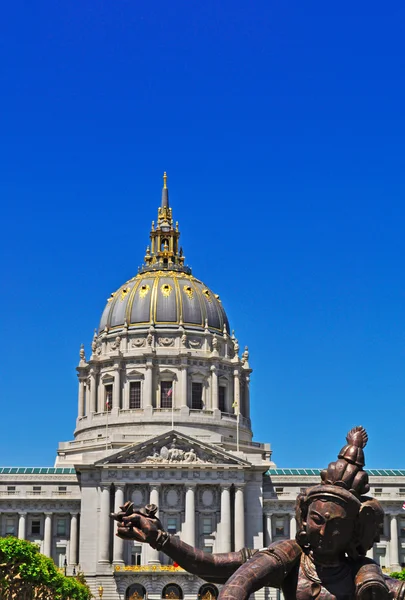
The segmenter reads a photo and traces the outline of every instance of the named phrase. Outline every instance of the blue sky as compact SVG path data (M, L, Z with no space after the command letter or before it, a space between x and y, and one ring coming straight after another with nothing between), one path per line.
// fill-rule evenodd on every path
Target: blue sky
M255 439L272 443L274 461L281 467L322 466L334 458L349 428L363 423L371 438L366 453L368 467L405 468L403 446L405 383L404 253L405 9L403 2L277 2L273 0L182 2L110 2L46 0L34 3L17 0L4 4L0 26L1 127L0 164L2 223L0 246L2 267L0 377L3 424L0 445L0 465L52 465L58 441L72 439L77 407L76 365L81 341L88 347L108 295L138 271L159 201L162 171L167 170L174 218L179 220L185 256L195 275L220 294L241 347L248 343L252 368L252 414Z

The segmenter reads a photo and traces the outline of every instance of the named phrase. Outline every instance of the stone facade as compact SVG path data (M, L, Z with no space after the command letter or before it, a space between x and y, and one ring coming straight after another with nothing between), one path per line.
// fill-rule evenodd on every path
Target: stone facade
M253 442L250 418L250 369L248 348L241 352L235 334L231 332L219 297L192 275L178 246L179 230L173 223L165 180L156 228L152 223L151 240L141 272L111 295L103 315L99 331L94 334L88 361L82 346L78 371L78 416L73 440L60 443L54 468L0 468L0 535L16 535L34 542L70 574L82 570L96 598L101 588L104 600L137 600L146 595L152 600L164 598L208 598L216 595L216 589L172 564L163 554L134 542L124 542L114 535L114 524L108 515L130 498L137 507L151 502L159 506L159 516L166 530L209 552L225 552L246 547L257 548L295 535L294 501L300 490L319 482L319 469L278 469L271 461L270 444ZM395 569L405 562L405 512L400 510L405 499L405 471L370 471L372 494L380 499L387 514L384 535L371 554L383 567ZM268 598L275 591L261 590L256 598Z

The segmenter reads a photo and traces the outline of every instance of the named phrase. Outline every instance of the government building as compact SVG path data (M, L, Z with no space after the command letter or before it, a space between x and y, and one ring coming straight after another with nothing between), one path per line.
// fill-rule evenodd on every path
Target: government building
M221 301L220 290L212 290L192 273L182 252L178 223L173 220L165 174L157 220L153 222L142 268L109 297L98 330L94 334L88 359L82 346L78 368L78 414L72 441L60 442L54 467L28 468L1 468L0 490L1 536L14 535L38 544L42 552L71 574L82 571L95 597L106 600L215 599L219 589L187 573L161 553L145 545L121 540L115 534L115 524L109 515L130 498L138 508L150 502L159 506L159 517L168 532L209 553L226 552L244 547L261 548L275 541L296 536L294 505L298 492L319 482L319 469L278 469L272 461L271 444L252 441L250 381L252 376L248 348L240 348ZM383 537L369 554L387 570L398 570L405 562L405 470L370 470L371 494L380 500L386 512ZM276 597L276 590L262 590L255 595L260 599Z

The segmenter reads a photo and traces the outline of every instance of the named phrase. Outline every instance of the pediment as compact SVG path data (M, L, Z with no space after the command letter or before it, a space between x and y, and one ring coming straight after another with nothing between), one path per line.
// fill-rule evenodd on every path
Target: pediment
M229 453L174 430L160 435L145 442L131 446L97 462L98 465L138 464L161 466L191 467L197 465L209 464L235 466L249 466L248 462L236 457Z

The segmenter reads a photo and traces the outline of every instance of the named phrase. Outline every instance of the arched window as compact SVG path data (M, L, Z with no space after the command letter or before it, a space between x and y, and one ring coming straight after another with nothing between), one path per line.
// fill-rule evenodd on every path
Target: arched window
M162 593L162 599L165 600L182 600L183 598L183 594L182 590L180 586L176 584L168 584L163 588Z
M199 590L198 595L198 600L216 600L219 594L218 590L215 585L209 584L203 584Z
M146 590L142 585L135 583L128 587L126 591L126 595L125 596L126 600L142 600L146 599Z

